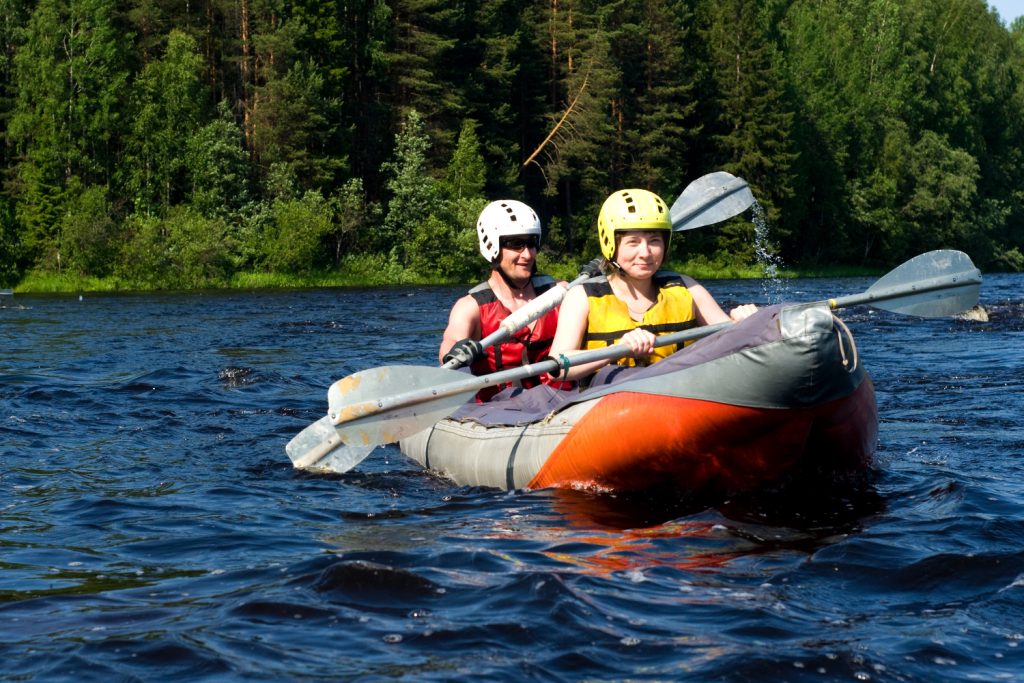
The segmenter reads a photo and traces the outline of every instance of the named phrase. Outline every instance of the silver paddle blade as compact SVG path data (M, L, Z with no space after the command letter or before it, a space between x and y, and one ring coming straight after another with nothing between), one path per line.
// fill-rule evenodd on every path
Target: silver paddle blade
M703 176L690 184L676 200L670 210L674 231L690 230L726 220L743 212L753 204L754 198L746 181L726 172L720 171Z
M296 468L326 467L336 472L343 472L355 466L378 445L394 442L427 428L447 416L472 397L480 387L478 381L470 375L445 368L413 366L387 366L361 371L335 382L328 391L328 415L311 424L290 441L285 449ZM338 449L344 450L328 464L321 462Z
M290 440L285 449L295 468L304 468L312 466L327 455L332 450L341 446L342 442L341 436L328 415L311 424Z
M344 473L352 469L366 458L376 447L374 444L369 446L342 446L334 450L316 464L317 469L325 470L337 473Z
M377 444L363 444L345 445L343 439L347 436L345 430L334 426L329 416L325 416L307 427L289 442L286 447L286 451L295 468L325 470L340 473L344 473L356 466L374 450Z
M449 414L475 394L480 384L472 375L445 368L420 366L385 366L361 371L334 383L328 390L328 414L338 426L345 430L345 444L391 443L423 429Z
M967 254L954 250L938 250L919 255L906 262L881 278L864 293L873 299L870 304L880 309L902 314L923 317L941 317L955 315L971 308L978 303L982 276Z

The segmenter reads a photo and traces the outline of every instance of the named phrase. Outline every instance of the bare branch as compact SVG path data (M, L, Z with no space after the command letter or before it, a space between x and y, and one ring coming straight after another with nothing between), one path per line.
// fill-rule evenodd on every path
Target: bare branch
M523 162L522 167L523 168L530 164L558 131L573 110L586 87L589 76L589 69L574 98L567 108L558 122L542 142L527 159Z

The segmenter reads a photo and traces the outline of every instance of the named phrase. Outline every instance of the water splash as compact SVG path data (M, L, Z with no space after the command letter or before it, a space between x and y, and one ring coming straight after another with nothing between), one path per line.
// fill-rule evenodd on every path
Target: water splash
M752 206L753 212L752 221L755 227L755 254L764 274L761 284L763 292L768 303L773 304L782 302L788 296L788 287L786 283L779 275L779 269L784 265L780 256L774 252L774 248L769 239L769 228L765 212L761 205L755 200Z

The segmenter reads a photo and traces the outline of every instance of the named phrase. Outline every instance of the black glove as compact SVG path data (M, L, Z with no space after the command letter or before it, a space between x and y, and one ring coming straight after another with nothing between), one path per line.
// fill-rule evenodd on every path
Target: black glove
M447 365L450 361L457 361L457 367L467 366L485 357L486 355L484 348L480 345L479 341L471 339L462 339L454 344L443 358L443 363Z
M580 268L579 275L587 275L592 278L601 274L600 267L603 261L603 257L597 257Z

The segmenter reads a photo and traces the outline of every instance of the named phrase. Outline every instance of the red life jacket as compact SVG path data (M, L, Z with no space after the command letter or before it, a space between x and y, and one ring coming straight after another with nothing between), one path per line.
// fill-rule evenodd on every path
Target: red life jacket
M470 366L473 375L483 375L539 361L549 354L557 325L558 311L557 306L536 321L532 331L528 326L519 330L505 342L485 349L487 356ZM468 291L480 307L481 339L486 337L497 330L502 320L511 315L511 311L500 301L486 281ZM546 375L539 377L526 378L517 383L526 388L531 388L543 382L558 388L570 388L572 383L553 381ZM539 295L556 285L556 281L548 275L534 275L531 280L535 293ZM501 390L514 384L505 384L481 389L476 396L477 402L486 402Z

